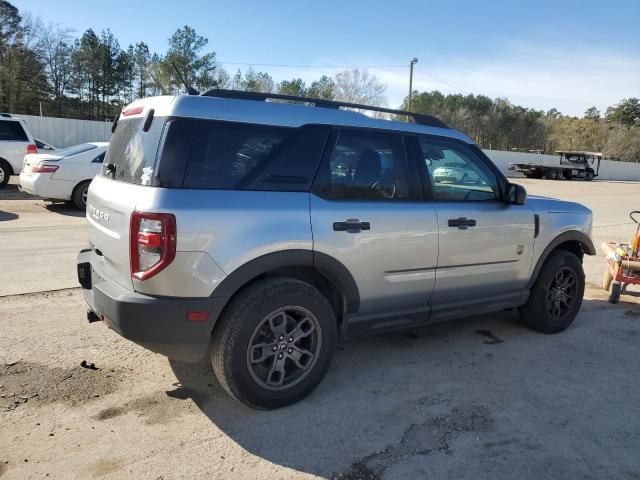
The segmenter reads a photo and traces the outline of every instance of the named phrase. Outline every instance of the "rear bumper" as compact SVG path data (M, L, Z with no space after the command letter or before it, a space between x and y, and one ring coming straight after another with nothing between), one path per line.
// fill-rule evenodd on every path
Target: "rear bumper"
M42 174L28 175L23 172L19 176L20 182L20 190L34 196L59 200L70 200L71 196L71 191L73 187L73 182L54 180L51 178L52 174Z
M78 276L83 289L84 296L91 310L110 328L125 338L152 351L183 362L198 362L203 358L208 347L215 322L226 302L227 298L186 298L149 296L130 291L112 281L102 278L91 266L91 250L83 250L78 255ZM187 312L208 312L208 319L198 321L187 321Z

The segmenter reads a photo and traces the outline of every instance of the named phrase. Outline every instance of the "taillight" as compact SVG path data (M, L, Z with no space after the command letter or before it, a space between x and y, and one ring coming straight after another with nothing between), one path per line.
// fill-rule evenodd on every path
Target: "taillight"
M28 144L26 149L26 153L29 154L36 154L38 153L37 148L38 147L34 144Z
M139 280L145 280L153 276L168 266L175 259L176 249L176 221L174 215L162 213L145 213L136 211L131 214L130 229L130 261L132 277Z
M42 163L38 163L37 165L32 168L32 173L52 173L56 172L59 168L59 166Z

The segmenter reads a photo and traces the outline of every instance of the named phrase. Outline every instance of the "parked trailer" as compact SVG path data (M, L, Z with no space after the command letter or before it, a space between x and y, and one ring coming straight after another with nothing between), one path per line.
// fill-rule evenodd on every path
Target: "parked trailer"
M545 164L540 164L510 163L509 170L522 173L528 178L564 179L569 180L576 178L582 178L587 181L591 181L598 176L600 165L602 158L602 153L579 151L556 151L560 156L560 161L559 165Z

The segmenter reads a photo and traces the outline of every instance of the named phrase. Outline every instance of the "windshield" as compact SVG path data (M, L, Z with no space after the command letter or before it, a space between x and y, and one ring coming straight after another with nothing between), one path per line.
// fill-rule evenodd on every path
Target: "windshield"
M69 147L58 152L57 155L63 158L69 157L91 150L97 148L97 146L92 144L82 144L70 147Z

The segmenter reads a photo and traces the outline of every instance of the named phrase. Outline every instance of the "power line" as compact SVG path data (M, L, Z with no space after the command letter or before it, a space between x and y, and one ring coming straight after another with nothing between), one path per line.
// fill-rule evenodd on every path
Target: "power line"
M416 71L440 83L448 86L453 89L465 94L469 94L470 93L466 91L455 85L443 80L436 77L416 67L414 67Z
M289 64L276 64L260 63L240 62L220 61L215 62L224 65L258 66L259 67L273 67L296 68L342 69L361 68L406 68L406 65L311 65Z

